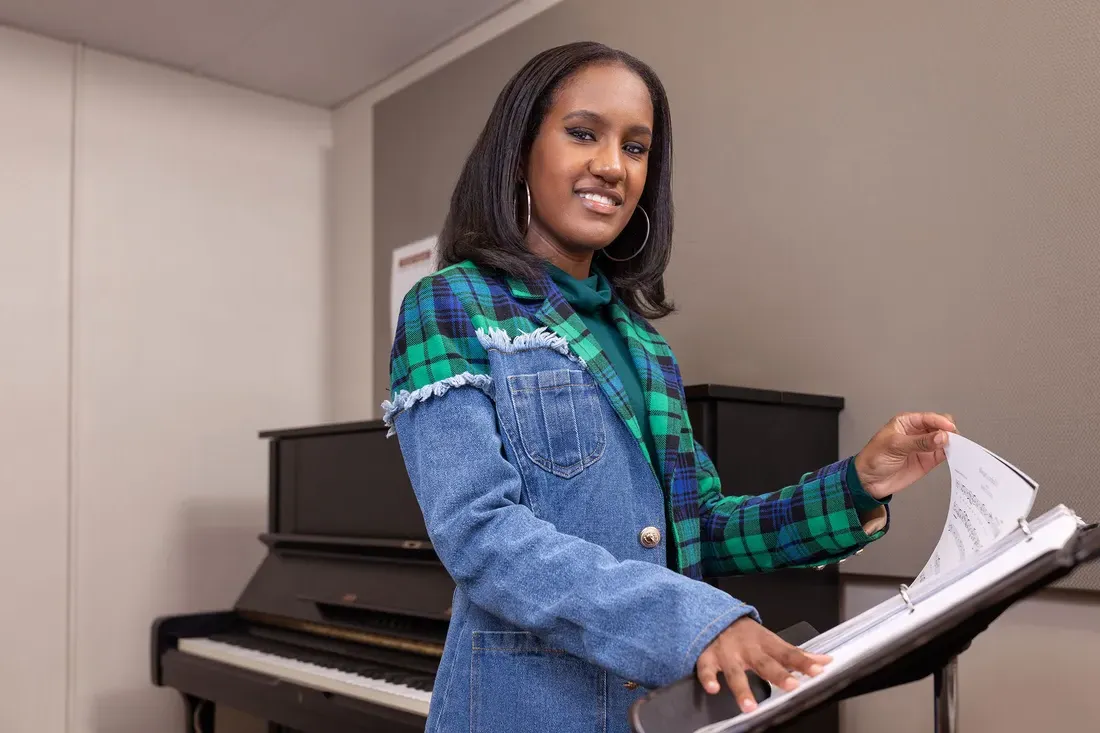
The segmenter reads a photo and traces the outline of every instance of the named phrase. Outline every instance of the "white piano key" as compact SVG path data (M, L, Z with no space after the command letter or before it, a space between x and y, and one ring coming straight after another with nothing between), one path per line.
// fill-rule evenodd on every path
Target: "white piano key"
M259 651L205 638L187 638L179 640L178 649L182 652L268 675L323 691L331 692L427 717L431 693L406 686Z

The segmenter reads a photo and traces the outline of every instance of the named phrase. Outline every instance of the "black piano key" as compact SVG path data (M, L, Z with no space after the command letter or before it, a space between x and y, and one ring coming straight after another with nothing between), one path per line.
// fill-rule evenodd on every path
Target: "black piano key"
M248 629L249 634L262 638L285 642L293 646L312 649L380 666L384 668L399 668L430 675L434 675L438 667L438 661L423 655L376 647L367 644L351 643L293 630L261 626L253 626Z
M434 684L434 676L420 671L402 669L311 648L300 647L285 641L244 633L224 633L210 636L212 640L296 661L315 664L319 666L358 675L370 679L380 680L430 692Z
M332 661L332 666L342 671L373 679L380 678L384 672L383 669L370 665L363 664L355 660L346 659Z
M427 692L432 692L434 685L434 681L432 678L423 676L417 676L409 679L406 683L409 686L415 689Z
M354 662L349 663L347 671L372 679L381 679L385 672L384 668L374 665L370 665Z

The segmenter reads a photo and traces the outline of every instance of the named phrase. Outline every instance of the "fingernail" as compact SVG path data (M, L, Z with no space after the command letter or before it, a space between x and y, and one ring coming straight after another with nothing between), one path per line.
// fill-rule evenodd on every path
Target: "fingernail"
M809 670L810 675L815 676L823 672L823 666L815 664L810 667L810 672Z
M706 686L707 691L711 693L715 693L719 691L719 686L717 682L709 682Z
M942 432L938 432L935 438L935 444L939 445L944 443L946 439L946 434Z
M748 712L755 709L756 705L754 700L747 698L742 701L741 706L743 711Z

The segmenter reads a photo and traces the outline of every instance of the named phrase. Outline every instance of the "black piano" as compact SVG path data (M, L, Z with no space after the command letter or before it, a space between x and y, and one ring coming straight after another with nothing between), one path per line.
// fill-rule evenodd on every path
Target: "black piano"
M455 585L434 553L395 438L388 438L380 420L260 432L269 442L269 517L262 540L268 553L231 610L157 618L152 629L152 683L178 690L187 702L183 731L212 733L216 706L223 705L269 721L269 733L401 733L423 731L435 673L446 636ZM777 488L837 458L839 398L710 385L688 387L688 407L697 435L731 488L751 491ZM840 596L836 565L821 570L791 570L711 581L758 607L767 626L778 632L804 620L822 632L840 621ZM783 733L835 733L839 727L835 704L803 717Z
M216 706L223 705L268 721L271 733L401 733L423 731L433 683L447 631L454 584L433 551L395 439L387 439L381 420L264 432L259 434L270 441L270 482L268 531L260 537L268 552L231 610L158 618L152 628L152 683L178 690L186 700L186 721L180 730L212 733Z

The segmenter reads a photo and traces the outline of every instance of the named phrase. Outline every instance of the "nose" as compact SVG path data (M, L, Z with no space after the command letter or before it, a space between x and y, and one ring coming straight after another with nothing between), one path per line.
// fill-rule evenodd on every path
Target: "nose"
M589 168L591 173L612 185L622 180L625 175L625 169L622 157L622 152L618 145L603 145L590 162Z

